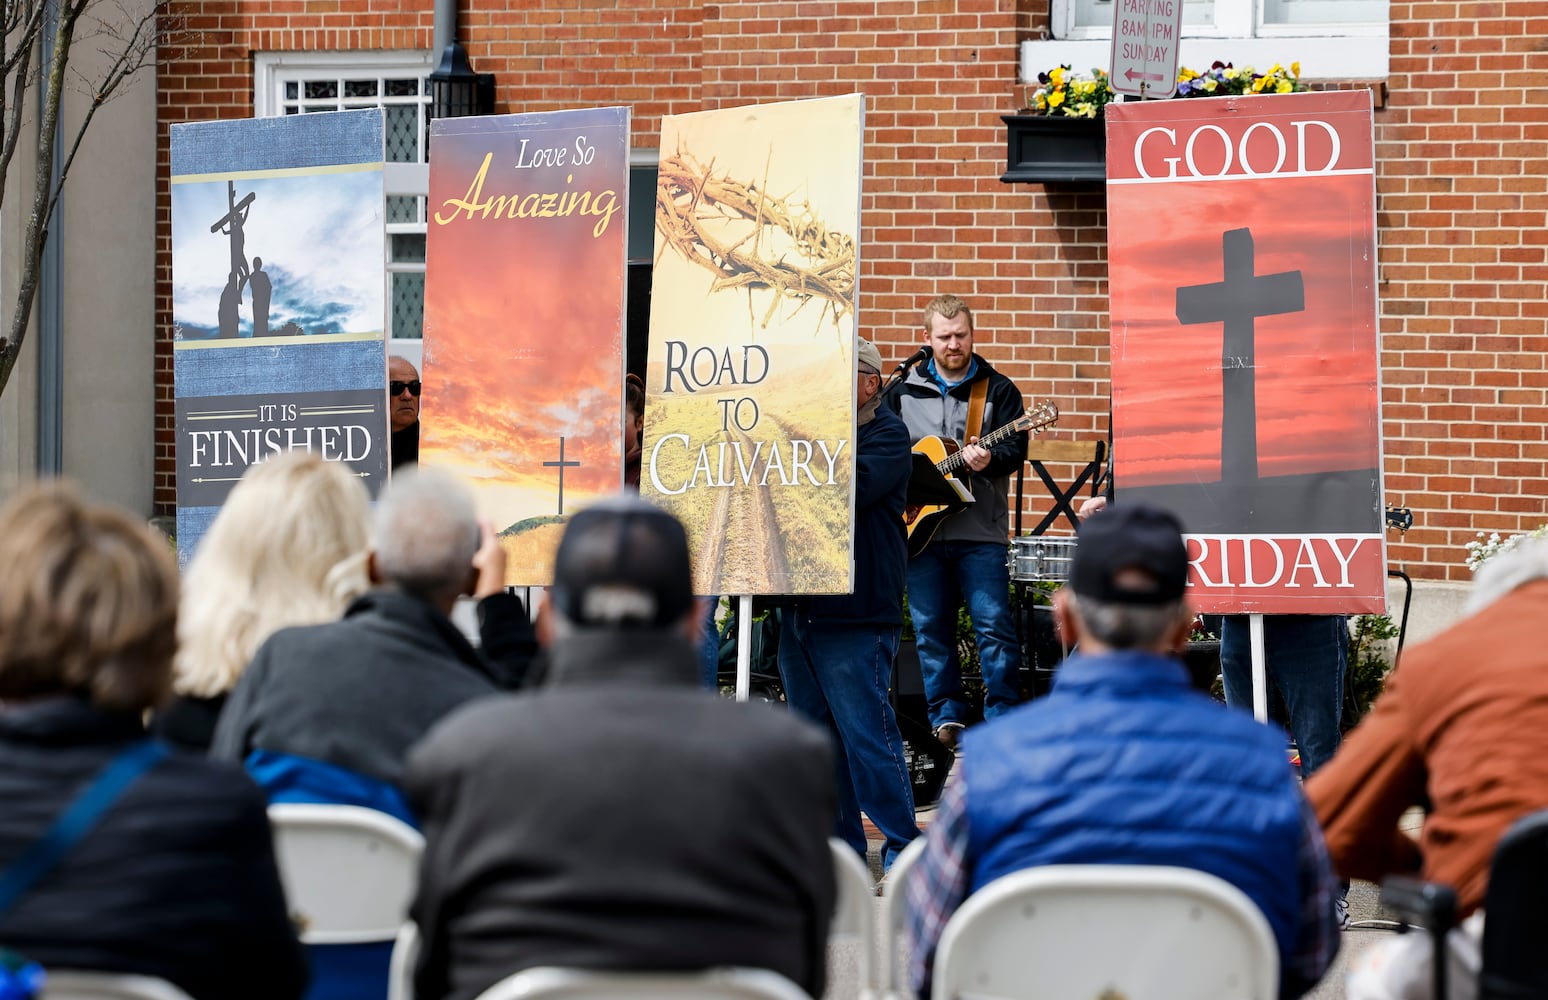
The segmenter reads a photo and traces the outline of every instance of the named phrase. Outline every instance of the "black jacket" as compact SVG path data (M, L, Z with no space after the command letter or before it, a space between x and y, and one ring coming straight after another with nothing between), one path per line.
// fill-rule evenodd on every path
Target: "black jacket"
M0 944L52 968L73 968L148 975L167 979L199 1000L286 1000L302 996L307 976L304 956L287 915L262 795L246 774L229 765L175 752L138 777L71 853L0 918ZM35 842L110 759L144 733L136 717L108 715L73 697L60 697L0 708L0 868L6 867Z
M418 1000L467 1000L505 976L528 967L552 965L597 969L689 970L729 964L773 969L820 997L823 986L826 937L836 895L828 839L836 806L827 735L788 713L760 704L736 704L697 688L697 654L686 640L652 630L639 633L575 634L552 647L547 684L531 692L482 700L447 717L412 753L404 786L427 836L419 889L411 913L424 938L415 980Z
M909 433L897 415L881 405L871 420L858 428L856 440L854 559L854 586L851 594L791 598L791 606L805 609L812 619L854 625L900 626L907 567L907 536L903 517L911 465Z
M340 621L280 630L264 642L233 690L219 720L209 754L240 763L255 748L322 761L397 786L408 748L445 714L469 700L496 693L497 688L485 662L446 616L428 603L402 593L381 589L356 598Z
M536 654L535 634L520 598L502 592L485 598L477 606L482 650L476 664L501 688L514 691L524 685ZM205 754L211 745L229 694L222 694L211 697L180 696L156 712L152 720L152 729L157 736L182 748Z
M901 386L887 396L887 401L902 417L913 443L930 434L964 443L967 412L973 383L988 379L986 402L979 436L984 436L1024 414L1023 394L1016 385L989 365L979 354L972 355L975 366L972 376L946 391L934 375L934 362L913 368ZM1006 545L1009 537L1009 480L1026 461L1029 434L1023 432L1012 435L991 450L991 459L983 472L963 472L976 503L943 522L935 538L945 541L980 542Z

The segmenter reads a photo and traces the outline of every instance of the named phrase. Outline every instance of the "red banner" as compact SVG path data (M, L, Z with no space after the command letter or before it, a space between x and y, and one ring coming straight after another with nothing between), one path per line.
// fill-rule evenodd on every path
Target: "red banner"
M1176 100L1108 105L1107 117L1114 470L1120 501L1145 500L1175 511L1186 527L1193 564L1190 597L1204 611L1291 613L1382 611L1386 588L1375 285L1374 150L1370 94L1362 91Z
M544 587L552 582L554 557L569 515L622 487L623 345L627 211L629 110L611 107L480 117L438 118L430 126L434 153L429 180L420 463L460 475L471 485L479 513L491 522L507 555L507 584Z

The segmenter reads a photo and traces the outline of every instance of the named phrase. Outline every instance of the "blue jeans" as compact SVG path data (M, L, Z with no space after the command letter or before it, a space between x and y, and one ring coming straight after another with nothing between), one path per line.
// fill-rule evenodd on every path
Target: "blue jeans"
M883 865L888 868L904 847L918 835L912 787L901 736L888 697L892 663L896 653L901 628L813 621L805 609L786 609L782 618L777 664L790 708L827 729L832 737L838 805L835 834L864 857L868 847L862 824L862 809L884 837Z
M1340 727L1348 644L1347 619L1342 615L1264 615L1266 677L1271 690L1277 687L1288 712L1288 728L1300 751L1302 776L1307 778L1333 756L1341 740ZM1252 711L1250 624L1246 615L1226 616L1221 629L1221 667L1227 703Z
M1009 576L1006 545L937 541L909 560L907 598L916 636L931 726L968 722L968 708L956 655L956 630L958 605L965 602L974 627L985 689L984 716L987 720L1015 706L1021 700L1019 680L1019 647L1009 600Z
M700 674L701 684L706 690L719 691L718 678L721 642L716 617L720 607L721 600L719 596L706 597L706 611L701 626L700 649Z

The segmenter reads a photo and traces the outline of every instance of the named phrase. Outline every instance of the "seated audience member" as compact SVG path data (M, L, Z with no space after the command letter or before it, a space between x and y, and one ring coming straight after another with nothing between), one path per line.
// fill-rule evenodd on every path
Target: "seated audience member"
M1318 982L1337 952L1339 936L1332 903L1336 889L1317 825L1296 784L1279 733L1191 688L1187 671L1175 656L1185 645L1192 617L1184 599L1188 561L1178 522L1166 512L1139 503L1120 505L1082 523L1068 584L1055 595L1055 624L1080 651L1060 666L1051 694L964 733L960 781L949 788L906 885L913 987L927 997L935 951L945 924L967 896L1005 874L1045 864L1169 865L1198 869L1233 883L1257 904L1274 932L1281 959L1281 997L1297 997Z
M307 978L304 956L287 915L262 795L245 773L229 765L175 752L146 736L142 714L167 694L175 640L178 576L165 542L125 514L83 502L71 490L55 485L26 490L0 511L0 561L7 573L0 595L0 887L31 873L30 885L0 901L0 945L50 969L83 969L161 977L200 1000L290 1000L301 995ZM36 850L67 810L77 805L93 817L52 863L38 861ZM128 783L99 782L110 770Z
M208 749L224 701L262 642L281 627L337 621L347 605L370 587L366 572L370 517L369 499L364 487L347 466L296 450L250 467L228 497L207 533L202 537L185 573L178 625L179 648L174 661L173 689L179 697L156 714L155 732L169 741L203 752Z
M1478 570L1465 619L1421 645L1408 648L1367 717L1350 733L1332 760L1306 783L1307 794L1323 826L1332 863L1341 876L1376 881L1391 873L1418 874L1456 889L1463 925L1451 933L1449 969L1452 1000L1468 1000L1475 995L1485 898L1493 852L1502 834L1515 820L1548 807L1548 649L1542 642L1542 623L1548 608L1548 540L1530 540L1516 550L1497 555ZM1430 936L1409 933L1360 955L1351 975L1349 997L1428 998L1432 990ZM1401 831L1399 818L1416 804L1427 813L1418 841Z
M447 718L412 752L406 786L427 835L419 891L410 911L423 936L414 993L421 1000L466 1000L522 968L550 965L622 970L694 970L728 964L772 969L819 997L823 989L826 935L836 896L828 837L836 803L827 737L812 725L764 705L729 702L697 686L696 621L686 534L675 518L630 495L597 503L571 518L558 549L554 586L538 622L550 665L543 685L528 694L479 701Z
M392 355L388 361L390 430L390 462L392 471L417 464L420 426L419 422L422 385L419 373L412 363L403 357Z
M368 805L412 821L396 792L408 748L445 714L465 702L497 691L496 674L448 617L460 594L480 596L486 637L494 630L531 634L519 598L502 593L506 558L491 530L477 520L467 488L446 475L417 469L401 471L385 491L376 511L368 572L374 588L351 603L340 621L279 630L263 644L231 694L215 731L211 755L248 764L275 801L290 798L281 789L296 790L295 798ZM304 790L315 777L337 791ZM492 630L490 616L502 621Z

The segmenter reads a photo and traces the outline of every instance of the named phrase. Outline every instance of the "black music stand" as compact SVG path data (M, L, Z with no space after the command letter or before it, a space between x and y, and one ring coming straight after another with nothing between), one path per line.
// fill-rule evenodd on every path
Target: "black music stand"
M913 506L940 505L960 509L975 501L967 486L957 479L948 477L939 471L929 456L918 452L912 452L912 469L906 493L906 505Z

